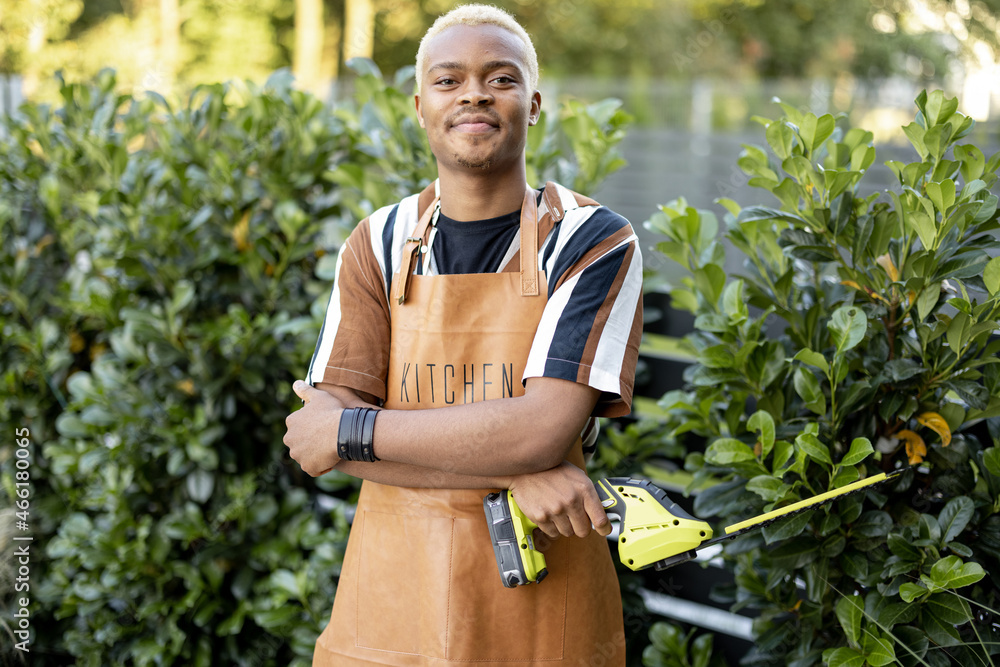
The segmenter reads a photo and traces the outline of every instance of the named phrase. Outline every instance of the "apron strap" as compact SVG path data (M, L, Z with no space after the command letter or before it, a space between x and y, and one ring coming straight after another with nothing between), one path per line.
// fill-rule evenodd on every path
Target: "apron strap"
M521 292L522 296L535 296L539 295L538 278L538 241L537 228L538 208L536 202L536 192L529 187L526 191L521 210L520 231L520 264Z
M431 222L434 212L437 207L438 198L436 196L434 201L426 208L411 236L407 238L402 250L400 273L395 297L399 305L404 303L407 291L413 271L413 262L418 252L424 252L427 247L424 242L424 237Z

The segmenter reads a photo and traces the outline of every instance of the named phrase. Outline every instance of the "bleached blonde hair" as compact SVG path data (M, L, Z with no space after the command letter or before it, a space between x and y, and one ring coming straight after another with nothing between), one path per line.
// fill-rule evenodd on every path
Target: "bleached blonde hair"
M431 40L447 28L458 25L494 25L505 29L516 35L523 43L524 48L523 52L530 91L536 90L538 82L538 70L537 55L530 36L511 14L504 10L495 6L482 4L469 4L459 6L438 18L427 31L420 42L416 58L416 94L420 93L420 84L426 63L426 47Z

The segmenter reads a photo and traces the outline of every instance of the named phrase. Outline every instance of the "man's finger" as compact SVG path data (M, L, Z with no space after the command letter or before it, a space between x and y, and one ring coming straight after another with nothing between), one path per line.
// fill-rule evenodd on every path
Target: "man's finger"
M575 512L570 515L570 520L573 533L578 537L585 537L591 532L591 519L585 512Z
M595 529L600 535L605 536L611 533L612 527L604 508L596 493L586 495L584 499L584 505L588 516Z
M552 539L559 537L559 531L555 524L551 522L545 521L537 524L537 529L543 533L547 538Z
M552 518L560 536L571 537L575 535L575 531L571 521L566 515L558 515Z
M310 393L315 390L303 380L296 380L292 386L293 390L298 397L302 399L304 403L308 403Z

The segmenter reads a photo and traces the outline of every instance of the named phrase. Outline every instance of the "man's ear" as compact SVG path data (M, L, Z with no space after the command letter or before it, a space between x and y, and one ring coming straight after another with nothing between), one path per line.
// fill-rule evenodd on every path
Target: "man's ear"
M534 126L537 122L539 118L541 109L541 96L540 92L536 90L532 95L528 121L529 121L529 126Z
M415 93L414 97L414 101L419 125L421 128L425 128L424 120L422 117L420 102L420 95Z

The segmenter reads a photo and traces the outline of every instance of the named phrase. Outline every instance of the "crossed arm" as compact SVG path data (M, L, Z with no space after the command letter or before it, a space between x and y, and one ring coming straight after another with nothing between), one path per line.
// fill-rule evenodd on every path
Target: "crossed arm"
M374 463L343 461L337 457L336 442L341 411L348 407L372 406L373 399L345 387L321 383L315 388L297 381L293 388L306 405L286 418L287 431L284 441L293 457L309 475L319 475L331 469L382 484L430 488L507 488L513 492L522 510L547 536L588 534L592 525L602 534L610 533L610 524L590 480L582 470L566 460L600 393L588 386L564 380L540 377L527 380L524 396L429 410L383 410L375 421L375 454L382 460Z

